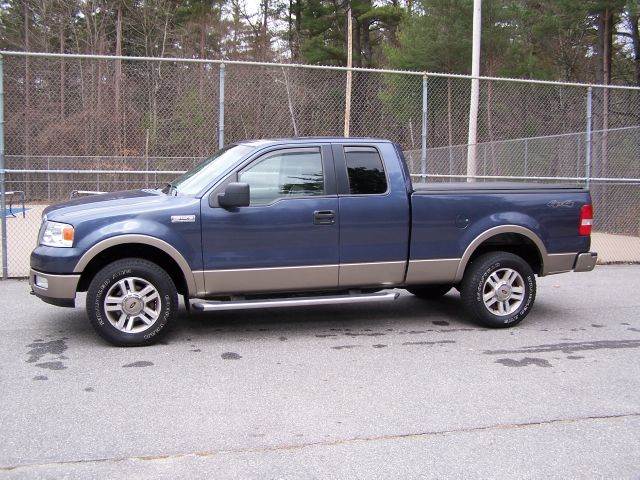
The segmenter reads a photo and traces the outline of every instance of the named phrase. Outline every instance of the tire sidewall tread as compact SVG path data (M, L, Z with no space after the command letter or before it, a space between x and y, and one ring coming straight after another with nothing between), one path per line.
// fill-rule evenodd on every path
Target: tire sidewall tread
M158 341L167 331L176 313L178 306L177 291L173 281L166 271L154 263L140 258L129 258L116 261L106 266L94 276L87 291L86 308L90 323L100 336L112 344L119 346L138 346L149 345ZM120 279L133 276L143 278L151 283L157 289L162 301L160 316L149 330L133 334L122 332L114 327L105 316L103 308L104 298L110 287Z
M468 311L479 323L492 328L506 328L517 325L528 315L534 305L536 293L536 281L534 272L526 261L517 255L507 252L491 252L480 256L474 260L467 270L463 279L461 296L465 307ZM492 314L486 307L483 300L483 291L485 282L492 273L501 268L511 268L517 271L523 278L525 286L525 300L519 309L512 314L503 317Z

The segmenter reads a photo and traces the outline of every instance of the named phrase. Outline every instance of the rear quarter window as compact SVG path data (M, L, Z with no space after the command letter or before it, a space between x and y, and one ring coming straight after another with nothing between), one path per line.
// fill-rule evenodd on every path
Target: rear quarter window
M350 189L350 193L355 195L364 194L384 194L387 190L387 184L386 177L382 160L377 150L372 147L345 147L344 151Z

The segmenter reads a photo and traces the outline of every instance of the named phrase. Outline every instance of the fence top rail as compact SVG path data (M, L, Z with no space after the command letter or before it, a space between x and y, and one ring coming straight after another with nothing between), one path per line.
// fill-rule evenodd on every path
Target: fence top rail
M172 156L150 155L131 155L129 156L119 155L66 155L24 154L5 154L5 158L22 158L45 159L67 159L71 160L76 159L100 159L119 160L144 159L155 160L197 160L207 158L208 155L200 156Z
M565 177L559 176L555 177L543 176L511 176L489 175L477 175L455 174L410 174L410 176L428 179L429 178L456 178L461 179L466 178L496 180L531 180L554 181L571 181L584 182L588 181L592 182L596 181L601 182L640 183L640 178L610 177Z
M566 137L576 137L581 139L587 135L588 131L578 131L576 132L571 132L541 136L523 137L508 139L499 139L491 141L475 143L480 147L504 143L531 142L539 140L543 140ZM640 129L640 125L634 125L630 126L604 129L597 129L591 130L591 134L605 133L613 133L637 129ZM427 149L431 151L435 150L455 148L467 148L468 144L461 144L447 145L436 147L430 147ZM419 151L415 149L411 151Z
M475 175L457 174L431 174L411 173L411 177L427 178L465 178L484 179L507 180L528 180L561 181L579 181L624 182L640 183L640 178L612 177L574 177L526 176ZM182 170L98 170L64 169L0 169L0 173L11 174L25 174L29 173L38 174L86 174L90 175L103 174L172 175L180 175L187 172ZM24 182L24 180L8 180L8 182ZM27 182L33 182L32 179Z
M42 52L0 51L0 56L10 56L99 60L147 61L207 64L260 66L269 67L311 69L323 70L400 74L418 76L462 79L549 85L561 86L602 88L640 91L640 87L627 85L608 85L588 83L554 81L505 77L475 76L464 74L457 74L422 71L402 70L336 66L332 65L315 65L291 63L259 62L255 61L187 58L102 55L82 54L69 54Z
M181 175L187 172L186 170L101 170L79 169L0 169L0 173L11 174L24 174L28 173L41 174L117 174L137 174L142 175L146 174L157 175L169 174L174 175Z

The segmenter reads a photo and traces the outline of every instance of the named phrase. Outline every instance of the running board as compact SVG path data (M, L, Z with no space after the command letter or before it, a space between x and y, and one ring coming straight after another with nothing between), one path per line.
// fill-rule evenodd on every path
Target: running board
M196 310L205 311L219 311L228 310L251 309L272 308L301 306L324 305L349 303L349 304L396 300L400 294L394 292L387 293L360 294L348 295L323 296L311 297L302 297L232 301L210 301L198 299L193 300L191 304Z

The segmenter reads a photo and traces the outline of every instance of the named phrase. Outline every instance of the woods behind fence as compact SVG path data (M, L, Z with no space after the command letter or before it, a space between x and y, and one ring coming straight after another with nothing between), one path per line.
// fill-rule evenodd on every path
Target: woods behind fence
M28 203L48 203L67 198L71 189L110 190L157 185L176 176L219 148L220 144L255 138L301 136L341 135L344 127L346 68L231 62L164 59L113 58L65 55L27 56L17 53L3 54L5 164L8 190L25 190ZM610 179L590 184L601 215L596 216L600 227L618 233L638 235L640 211L639 187L640 169L640 89L615 86L606 87L552 82L518 81L482 78L480 84L478 131L478 176L570 178L585 182L585 176ZM471 81L469 77L418 72L354 70L350 115L351 135L389 138L404 147L412 174L426 173L433 180L464 179ZM624 215L613 213L624 204Z

